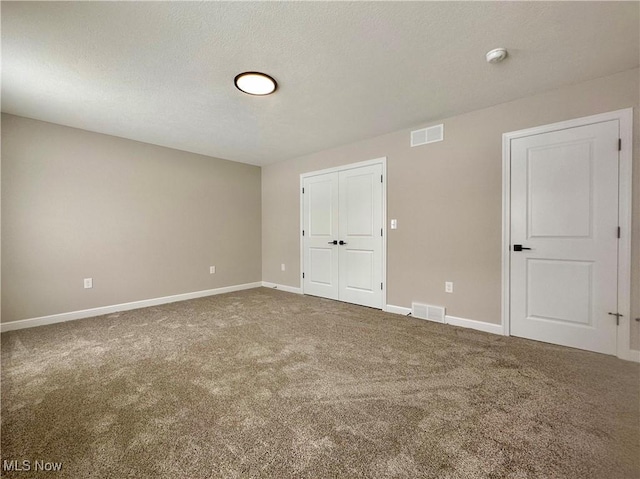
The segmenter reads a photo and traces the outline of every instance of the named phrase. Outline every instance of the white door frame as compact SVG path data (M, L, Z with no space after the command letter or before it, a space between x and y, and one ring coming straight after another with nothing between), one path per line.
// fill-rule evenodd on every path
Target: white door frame
M304 198L302 192L305 178L331 173L380 164L383 172L382 203L382 222L383 226L382 245L382 279L383 283L382 296L382 310L387 312L387 225L387 156L379 158L311 172L300 174L300 207L300 221L299 225L300 243L300 275L301 293L304 294L304 283L302 276L304 269L304 248L302 232L304 221Z
M502 314L503 335L510 336L510 247L511 213L510 209L511 199L511 141L518 138L614 120L619 120L619 136L622 142L622 148L619 155L619 225L621 229L621 236L618 249L618 313L622 314L617 332L617 358L640 362L640 351L630 349L631 278L632 172L632 134L633 108L628 108L610 112L576 119L507 133L503 133L502 174Z

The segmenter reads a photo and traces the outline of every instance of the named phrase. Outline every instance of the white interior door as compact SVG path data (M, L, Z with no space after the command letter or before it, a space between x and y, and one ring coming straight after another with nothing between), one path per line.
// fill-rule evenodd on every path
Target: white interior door
M338 248L339 224L338 218L339 178L338 172L304 178L303 206L304 210L303 240L304 260L304 293L334 299L338 299L339 252Z
M340 241L345 244L339 244L339 300L382 309L382 184L381 180L382 165L377 165L347 170L340 173L339 218Z
M511 173L510 334L517 336L609 354L616 354L616 317L608 313L617 313L618 191L618 150L619 122L615 120L514 139L511 143Z
M306 177L303 182L303 277L304 293L382 309L383 233L383 217L382 164L376 164Z

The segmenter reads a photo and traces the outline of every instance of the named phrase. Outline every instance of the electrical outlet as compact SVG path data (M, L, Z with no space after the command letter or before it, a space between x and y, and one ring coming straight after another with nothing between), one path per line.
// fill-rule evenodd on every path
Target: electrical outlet
M85 278L84 281L84 288L86 289L90 289L93 287L92 278Z
M445 292L448 293L453 293L453 282L445 282Z
M284 263L282 263L281 266L281 271L285 271L286 269L286 267Z
M215 274L216 272L216 267L214 266L210 266L210 274Z
M398 229L397 228L397 219L391 219L390 226L392 230Z

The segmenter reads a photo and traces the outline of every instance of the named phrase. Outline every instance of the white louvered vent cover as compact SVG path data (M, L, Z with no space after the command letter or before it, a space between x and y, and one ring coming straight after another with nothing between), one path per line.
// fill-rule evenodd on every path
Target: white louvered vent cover
M436 322L443 323L445 322L445 308L443 307L429 305L412 302L412 315L417 318L424 319Z
M411 147L419 146L430 143L436 142L443 141L444 137L444 124L441 124L418 130L411 131Z

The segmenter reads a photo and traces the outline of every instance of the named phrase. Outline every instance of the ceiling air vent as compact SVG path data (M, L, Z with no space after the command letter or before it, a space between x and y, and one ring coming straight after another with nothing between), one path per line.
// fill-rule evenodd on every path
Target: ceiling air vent
M445 323L445 308L443 307L429 305L412 302L412 316L416 317L416 318L428 320L441 323Z
M419 146L430 143L442 141L444 138L444 125L440 124L434 126L418 130L411 131L411 147Z

